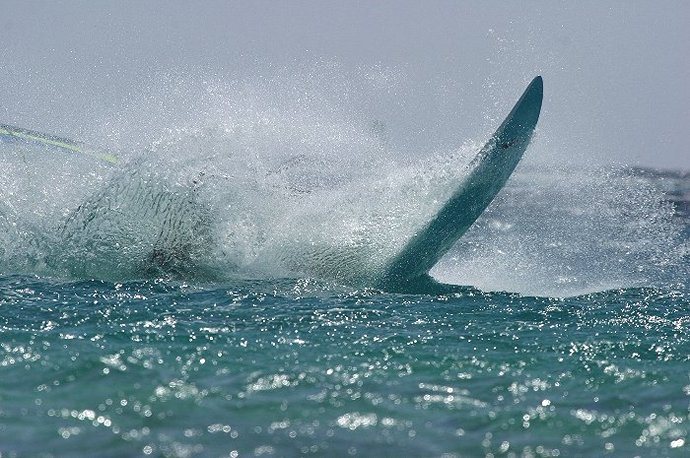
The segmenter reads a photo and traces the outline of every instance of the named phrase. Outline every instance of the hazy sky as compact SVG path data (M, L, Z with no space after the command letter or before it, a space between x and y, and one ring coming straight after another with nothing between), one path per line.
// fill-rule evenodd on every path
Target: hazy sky
M104 110L130 93L143 75L194 68L231 78L252 62L258 68L308 68L310 62L333 62L345 73L374 68L384 77L395 75L399 112L394 111L395 104L370 102L369 112L399 128L390 129L400 143L436 147L485 135L491 124L486 118L502 117L531 78L540 73L545 80L545 101L540 133L547 141L539 153L545 161L580 155L583 160L690 169L690 153L686 138L690 124L690 1L557 2L547 1L511 2L464 1L444 2L323 2L97 2L31 2L2 0L0 4L0 121L65 134L78 133L91 112Z

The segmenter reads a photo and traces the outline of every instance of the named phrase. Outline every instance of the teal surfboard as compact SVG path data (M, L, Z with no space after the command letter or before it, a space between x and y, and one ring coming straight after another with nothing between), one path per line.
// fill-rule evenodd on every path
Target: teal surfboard
M529 143L540 115L543 96L543 85L542 78L538 76L531 82L505 120L486 144L472 161L469 167L470 173L436 215L422 228L387 266L377 286L384 290L407 291L416 291L430 289L437 285L429 276L428 272L465 232L483 212L503 187L519 162Z

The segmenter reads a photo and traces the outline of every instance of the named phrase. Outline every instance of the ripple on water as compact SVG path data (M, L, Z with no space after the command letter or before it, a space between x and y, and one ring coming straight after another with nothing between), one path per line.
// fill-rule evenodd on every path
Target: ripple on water
M645 289L618 290L565 299L533 298L500 293L439 296L396 295L315 287L312 295L303 282L243 283L210 288L158 281L117 284L98 282L58 282L30 277L0 278L0 370L0 451L31 455L46 451L62 455L131 454L174 456L239 455L267 456L343 454L427 456L431 455L558 456L603 454L681 456L687 453L690 395L687 366L690 347L687 297L684 293Z

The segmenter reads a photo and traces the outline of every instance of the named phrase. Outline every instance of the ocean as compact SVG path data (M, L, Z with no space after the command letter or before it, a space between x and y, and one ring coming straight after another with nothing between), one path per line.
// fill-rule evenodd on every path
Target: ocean
M0 278L0 456L604 456L687 456L690 424L690 293L687 286L688 258L681 252L674 265L661 263L659 278L631 285L557 296L558 277L547 295L492 291L484 270L485 290L469 286L448 295L393 294L375 290L350 288L308 278L240 279L210 282L158 278L124 281L79 280L6 272ZM654 184L674 210L671 222L680 224L676 242L668 251L687 249L690 231L688 212L689 178L680 174L634 170L619 174ZM589 279L597 258L589 253L581 274ZM485 219L500 218L500 210L493 207L477 227L491 226ZM469 234L469 247L480 234Z
M359 114L326 106L288 85L289 98L237 85L223 90L211 83L200 92L181 96L183 103L160 104L153 95L85 128L98 145L115 145L118 151L146 151L137 157L120 152L118 166L100 160L103 156L0 142L0 435L0 457L241 456L528 456L688 456L690 421L690 177L682 172L594 165L549 146L548 132L538 132L523 161L494 202L431 272L437 280L460 286L443 294L398 294L350 282L340 273L379 268L433 215L467 172L467 164L482 144L469 143L416 156L397 152L382 123L359 122Z

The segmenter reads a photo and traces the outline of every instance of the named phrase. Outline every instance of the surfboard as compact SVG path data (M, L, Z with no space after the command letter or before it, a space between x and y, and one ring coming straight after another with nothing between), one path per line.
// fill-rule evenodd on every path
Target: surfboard
M531 139L540 114L543 96L543 82L541 76L533 79L506 118L490 139L469 164L469 174L438 212L387 265L377 285L380 289L401 291L427 289L438 284L427 274L440 259L471 226L489 205L504 186L523 155Z
M57 136L45 134L30 130L2 124L0 124L0 143L21 143L30 146L39 146L71 153L76 153L92 157L110 164L118 164L119 160L117 156L110 152L90 147L84 143L67 139Z

